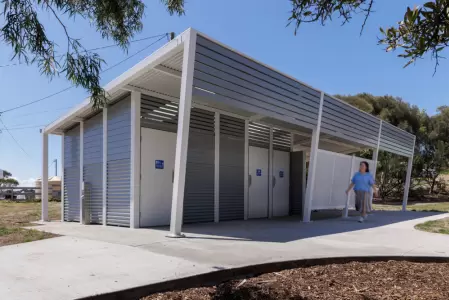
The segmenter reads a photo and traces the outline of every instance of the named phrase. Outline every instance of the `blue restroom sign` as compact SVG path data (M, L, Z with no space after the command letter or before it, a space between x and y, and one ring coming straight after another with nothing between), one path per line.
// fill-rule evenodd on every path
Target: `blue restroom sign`
M164 160L155 160L155 168L158 169L164 169Z
M262 169L256 169L256 176L262 176Z
M284 172L285 171L281 170L279 172L279 177L282 178L284 177Z

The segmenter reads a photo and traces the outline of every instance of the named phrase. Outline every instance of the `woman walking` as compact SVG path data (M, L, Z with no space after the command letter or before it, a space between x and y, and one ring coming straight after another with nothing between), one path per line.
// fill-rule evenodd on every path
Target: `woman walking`
M347 195L353 188L356 196L355 206L356 204L356 210L360 212L361 214L359 221L360 223L364 222L367 218L367 212L368 212L371 193L371 189L376 189L374 179L369 170L369 164L364 161L360 163L359 171L355 173L347 190L346 191Z

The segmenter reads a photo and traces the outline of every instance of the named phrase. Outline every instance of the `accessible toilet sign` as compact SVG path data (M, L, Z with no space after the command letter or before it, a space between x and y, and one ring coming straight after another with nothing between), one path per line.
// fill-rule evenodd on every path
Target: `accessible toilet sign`
M164 169L164 160L155 160L155 168L158 169Z

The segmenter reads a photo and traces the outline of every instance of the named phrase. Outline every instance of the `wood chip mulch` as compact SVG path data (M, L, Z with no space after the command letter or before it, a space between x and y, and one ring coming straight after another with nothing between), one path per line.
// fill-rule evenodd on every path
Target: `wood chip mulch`
M449 299L449 263L417 263L397 261L367 263L359 262L352 262L344 264L333 264L288 270L266 274L256 277L231 281L212 287L194 288L186 290L156 294L143 298L145 300L164 300L168 299L181 300L222 300L258 299L262 300L295 299L322 299L326 300L347 299L362 299L366 300L389 299Z

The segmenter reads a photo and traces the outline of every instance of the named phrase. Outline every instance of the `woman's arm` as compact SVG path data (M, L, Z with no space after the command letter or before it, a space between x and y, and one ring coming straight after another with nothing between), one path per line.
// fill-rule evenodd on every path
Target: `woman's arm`
M351 182L351 183L347 189L346 192L346 194L348 194L354 186L354 183Z

